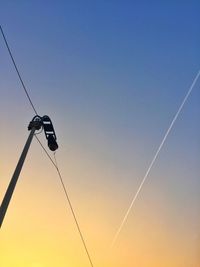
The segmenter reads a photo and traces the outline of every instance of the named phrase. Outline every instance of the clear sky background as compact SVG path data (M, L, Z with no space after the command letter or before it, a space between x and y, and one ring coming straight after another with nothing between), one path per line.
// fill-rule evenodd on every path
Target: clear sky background
M113 249L110 249L110 243L171 121L200 67L200 42L199 23L200 5L199 1L67 1L11 1L1 1L0 20L15 58L31 97L40 115L48 114L54 123L59 145L57 156L60 168L95 266L104 267L200 267L200 164L200 131L199 116L200 80L196 85L161 153ZM58 179L55 170L35 140L33 142L2 228L0 232L0 267L51 267L56 266L85 267L90 266L84 251L71 214ZM2 199L28 134L27 125L34 115L22 89L7 52L2 38L0 38L0 120L1 124L0 185L0 199ZM43 133L40 138L46 147L46 143Z

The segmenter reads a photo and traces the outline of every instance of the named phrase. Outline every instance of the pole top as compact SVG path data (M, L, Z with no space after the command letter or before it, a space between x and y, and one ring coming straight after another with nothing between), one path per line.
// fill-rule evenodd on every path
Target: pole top
M34 127L36 130L40 130L42 126L42 121L40 116L35 116L29 124L28 129L28 130L32 130Z
M37 115L36 116L35 115L30 123L29 122L28 130L32 130L34 127L36 130L40 130L41 128L42 127L44 131L48 144L49 149L52 151L54 151L58 149L58 145L56 141L57 138L55 132L51 119L50 120L49 116L45 115L42 117L41 117Z

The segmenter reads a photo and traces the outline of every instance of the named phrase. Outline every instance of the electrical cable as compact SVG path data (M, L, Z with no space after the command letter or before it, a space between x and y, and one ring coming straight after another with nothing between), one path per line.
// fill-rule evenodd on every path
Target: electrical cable
M34 133L34 136L39 135L43 132L43 126L40 131L36 133Z
M89 260L92 267L94 266L92 261L87 247L86 244L85 240L82 234L82 232L79 225L76 215L71 202L67 191L61 175L61 173L58 167L56 156L56 152L54 152L54 156L56 168L59 176L60 180L61 183L66 197L72 213L77 227L79 233L83 244L87 255Z
M58 166L56 156L54 151L54 161L45 148L37 136L35 136L35 137L40 145L51 162L56 169L57 172L65 195L71 211L75 222L80 236L84 247L90 263L92 267L94 267L92 260L87 247L86 244L86 243L79 225L76 214L75 213L74 209L70 200L70 198L65 185L63 181L63 179L60 170Z
M29 101L29 102L33 109L36 115L38 115L38 114L34 105L33 104L32 100L31 99L24 83L21 75L14 59L13 55L9 46L5 35L3 29L1 25L0 26L0 30L5 43L7 49L13 64L15 68L17 74L21 83L25 93Z
M42 144L37 136L37 134L40 134L41 132L34 134L34 135L37 140L39 144L42 148L49 159L57 171L59 177L68 203L74 219L76 225L83 244L85 250L91 266L94 267L93 263L90 256L87 246L78 222L76 215L71 202L66 188L60 171L58 167L57 162L55 155L54 153L54 155L55 163L45 148ZM35 107L27 90L24 82L17 66L12 53L9 46L5 35L3 29L1 25L0 26L0 30L2 35L9 54L18 76L23 88L26 95L29 101L29 102L33 109L36 115L38 115L38 114Z

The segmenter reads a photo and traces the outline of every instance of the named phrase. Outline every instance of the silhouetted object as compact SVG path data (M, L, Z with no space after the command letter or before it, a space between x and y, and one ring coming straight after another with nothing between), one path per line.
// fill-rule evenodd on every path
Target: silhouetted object
M50 118L46 115L42 117L43 127L46 137L47 141L48 141L48 145L50 150L54 151L58 149L58 145L56 141L56 136L53 125Z
M49 135L48 138L48 146L51 151L56 151L54 150L58 149L58 145L56 141L53 136L54 135Z
M37 115L36 115L29 124L28 129L30 133L23 150L17 165L13 175L6 192L0 207L0 228L2 224L9 204L11 199L17 182L27 154L32 140L35 132L36 130L40 130L42 126L44 129L45 134L48 141L48 145L51 150L54 151L58 149L58 145L56 141L56 137L54 129L51 121L49 117L47 116L41 117Z

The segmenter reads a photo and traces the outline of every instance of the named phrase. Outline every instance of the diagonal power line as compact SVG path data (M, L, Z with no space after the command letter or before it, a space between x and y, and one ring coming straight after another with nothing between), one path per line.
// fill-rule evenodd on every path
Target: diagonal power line
M81 230L73 207L68 193L62 177L60 170L58 166L55 151L54 154L54 162L53 160L45 148L42 144L38 137L35 134L35 136L37 140L40 145L51 162L56 169L57 172L65 195L68 203L70 207L71 212L72 214L77 228L83 244L85 250L89 260L91 266L94 267L92 260L87 247L86 244L86 243Z
M13 64L19 79L26 95L30 104L32 107L36 115L38 115L35 107L30 97L23 80L21 75L17 66L14 58L10 48L7 41L6 37L3 30L2 26L0 24L0 30L5 43L7 49Z
M58 166L56 157L56 153L54 151L54 156L56 168L58 173L58 175L60 179L60 181L62 185L65 195L67 199L67 201L69 205L75 222L80 236L84 247L87 255L90 262L90 265L93 267L94 267L92 260L87 247L86 244L85 240L83 236L82 232L80 228L80 226L78 222L77 217L73 208L72 204L70 200L69 195L67 191L64 183L63 180L61 173Z
M60 171L58 167L57 161L54 153L55 163L45 148L40 141L36 134L35 133L35 137L49 159L55 168L57 172L64 191L66 198L70 208L72 214L78 231L86 253L91 266L92 267L94 267L91 257L89 252L84 238L79 224L71 201L65 185ZM1 33L7 49L13 64L17 74L25 93L30 104L35 114L38 115L38 114L34 105L29 94L21 75L18 68L14 58L11 50L8 44L8 42L4 33L2 26L0 24L0 31Z
M132 208L140 193L145 182L148 177L150 172L156 161L157 157L158 157L161 150L166 141L166 140L172 129L184 106L190 95L200 75L200 70L199 70L192 83L180 106L177 111L166 132L156 152L146 172L136 192L126 212L123 218L119 227L116 232L111 244L111 247L113 247L127 219Z

